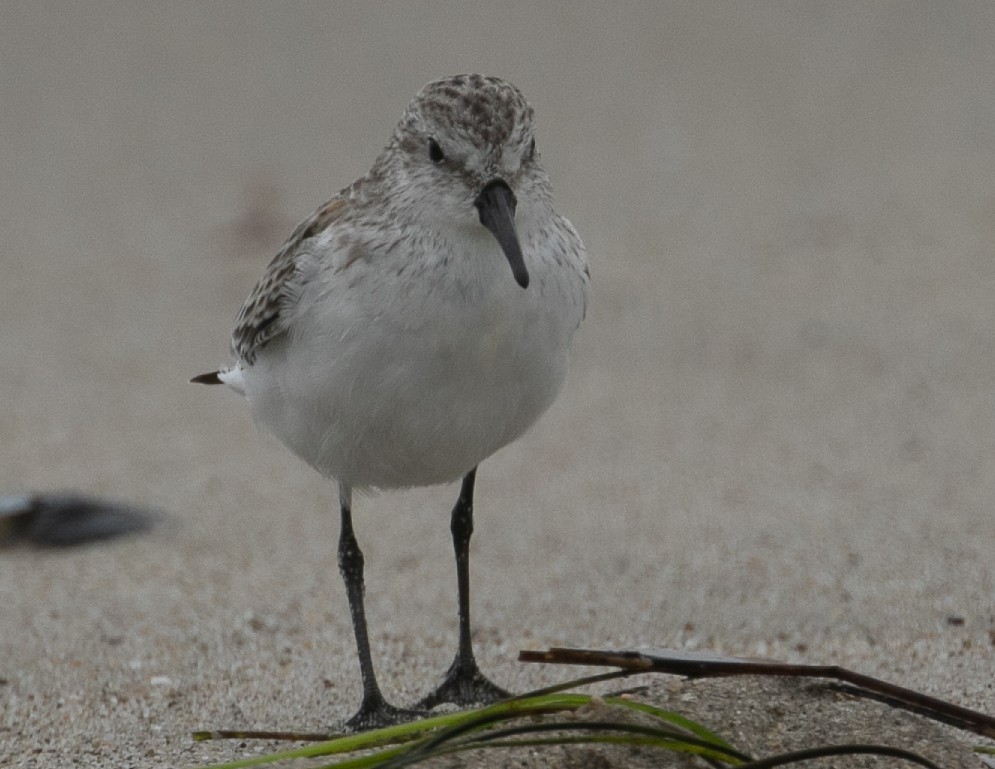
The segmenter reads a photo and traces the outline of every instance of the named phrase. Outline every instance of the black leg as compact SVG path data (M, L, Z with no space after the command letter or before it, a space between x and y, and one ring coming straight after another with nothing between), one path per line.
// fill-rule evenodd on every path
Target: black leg
M470 620L469 581L469 544L473 529L473 495L476 467L463 478L459 497L452 511L451 528L456 559L458 585L459 637L458 650L443 682L438 688L420 701L416 707L429 709L443 702L450 702L465 706L492 702L510 696L508 692L494 684L479 671L472 648Z
M359 711L344 724L348 730L357 731L393 724L419 716L420 712L397 708L386 701L377 683L373 666L368 636L364 605L364 559L353 531L351 512L351 489L343 483L340 487L341 529L338 550L338 561L339 569L345 583L356 640L363 685L363 699Z

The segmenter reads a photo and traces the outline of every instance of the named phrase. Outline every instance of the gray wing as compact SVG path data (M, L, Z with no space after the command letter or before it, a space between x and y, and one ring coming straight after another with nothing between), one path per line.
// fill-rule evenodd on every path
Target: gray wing
M250 364L254 362L257 352L270 340L287 331L286 318L284 311L290 292L291 281L297 270L297 255L302 242L317 235L335 222L348 203L347 197L340 195L320 207L310 216L301 222L268 266L262 277L244 303L237 317L231 340L231 349L237 360Z

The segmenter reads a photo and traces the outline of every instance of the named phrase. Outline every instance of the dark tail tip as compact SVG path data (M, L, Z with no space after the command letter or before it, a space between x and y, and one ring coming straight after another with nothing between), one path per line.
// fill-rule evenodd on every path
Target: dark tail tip
M219 377L219 371L216 371L198 375L189 380L191 383L195 383L211 385L224 384Z

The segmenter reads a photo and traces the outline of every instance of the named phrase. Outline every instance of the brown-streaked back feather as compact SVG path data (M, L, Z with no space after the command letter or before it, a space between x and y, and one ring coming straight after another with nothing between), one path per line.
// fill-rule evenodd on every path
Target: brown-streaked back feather
M335 222L348 201L343 193L320 207L310 216L300 223L268 266L262 277L244 303L237 317L231 341L232 353L240 360L248 364L253 363L257 352L270 340L287 330L281 316L287 294L289 282L297 270L296 258L300 244L304 241L317 235Z

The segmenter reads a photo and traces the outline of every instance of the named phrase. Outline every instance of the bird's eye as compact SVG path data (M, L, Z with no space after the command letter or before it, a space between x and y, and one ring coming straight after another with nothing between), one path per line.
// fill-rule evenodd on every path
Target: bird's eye
M536 154L536 141L533 137L530 142L527 150L525 154L525 160L530 161L534 159Z
M445 156L439 144L435 139L430 137L428 140L428 151L430 159L435 163L438 163L444 160Z

